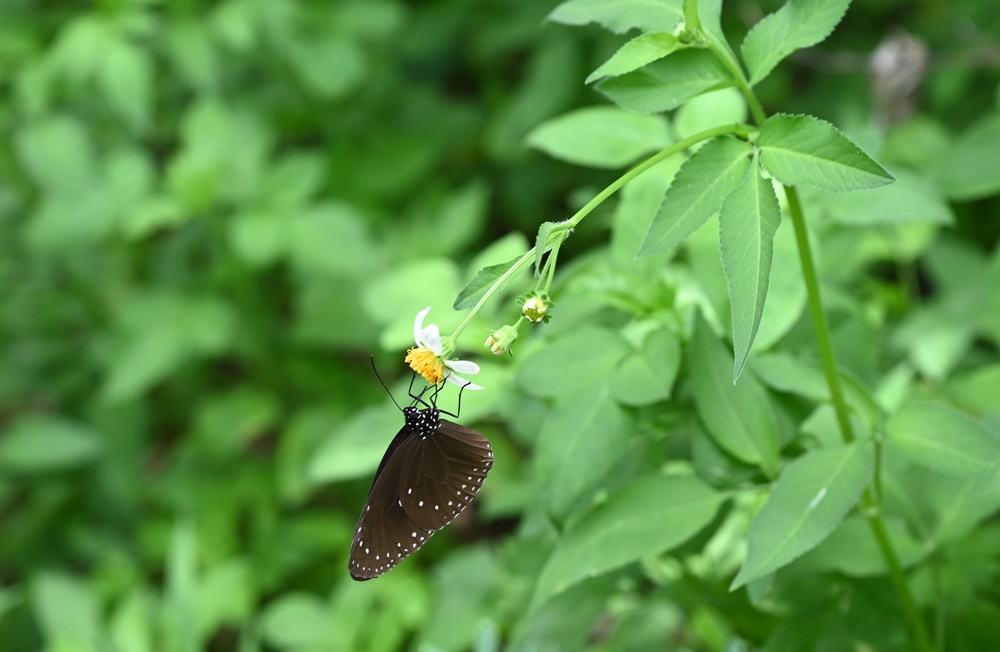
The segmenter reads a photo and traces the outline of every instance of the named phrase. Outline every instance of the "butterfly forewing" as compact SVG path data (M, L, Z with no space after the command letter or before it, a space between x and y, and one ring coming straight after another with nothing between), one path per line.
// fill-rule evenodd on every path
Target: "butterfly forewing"
M380 464L354 534L348 569L355 580L365 580L377 577L420 548L434 532L448 524L472 501L492 465L493 455L489 442L482 434L449 421L440 419L436 409L418 410L409 407L404 412L407 422L390 444Z
M488 440L482 434L449 421L442 419L436 432L428 436L418 455L404 462L400 485L400 499L409 519L419 527L432 531L439 530L449 523L471 503L492 465L492 451Z

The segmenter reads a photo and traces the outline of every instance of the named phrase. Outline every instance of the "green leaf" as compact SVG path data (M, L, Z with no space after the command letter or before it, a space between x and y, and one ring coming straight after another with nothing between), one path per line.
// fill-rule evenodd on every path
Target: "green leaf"
M674 113L673 127L678 140L692 136L700 132L726 124L745 123L747 116L747 103L738 90L734 88L725 88L715 91L707 92L690 99Z
M309 464L307 473L310 481L315 484L352 479L362 477L374 471L393 436L402 427L403 421L398 411L391 402L364 408L322 442Z
M746 142L733 138L717 138L707 143L691 156L680 168L647 232L639 251L639 257L668 251L682 242L719 211L727 195L743 181L750 166L751 146Z
M331 619L331 611L328 606L315 598L312 594L300 593L286 593L268 606L262 617L261 627L266 641L281 649L295 649L316 650L339 642L333 631L335 624Z
M996 472L1000 456L1000 438L974 419L946 405L922 401L907 402L886 424L887 439L898 447L912 460L928 468L961 476L983 476Z
M548 20L570 25L583 25L593 22L601 25L612 32L621 33L637 28L644 32L671 32L683 21L682 0L569 0L557 6L548 16Z
M714 54L704 49L685 49L676 52L665 59L653 62L635 71L599 82L595 87L624 109L643 113L657 113L674 109L703 92L734 86L730 73Z
M508 285L515 278L516 267L525 257L519 256L505 263L490 265L479 270L474 278L460 291L453 304L454 310L459 311L471 308L478 302L495 283L499 282L498 292Z
M612 378L612 386L616 400L624 405L635 406L646 405L669 398L680 364L680 346L677 336L669 330L661 329L648 334L639 351L628 354L617 367Z
M824 190L837 191L857 190L881 186L892 182L894 178L881 166L831 124L811 116L796 116L780 114L768 119L761 129L758 140L761 165L773 176L785 185L811 185Z
M604 77L615 77L635 70L647 64L662 58L683 47L672 33L664 32L654 32L640 35L627 42L598 68L587 77L585 83L590 83Z
M550 514L557 518L563 518L572 512L574 508L605 476L626 452L628 439L631 433L630 418L614 399L608 382L599 382L562 397L550 413L541 431L535 453L536 477L541 479L538 495L543 496Z
M360 277L378 268L378 252L368 230L367 222L361 213L348 204L337 202L316 204L287 221L286 230L288 256L294 267L303 274L336 275ZM337 242L337 255L331 255L330 242Z
M953 212L934 183L925 178L904 170L894 170L895 183L877 188L845 193L829 193L822 197L822 207L832 220L842 224L862 226L919 222L947 225L954 223Z
M553 230L557 227L558 222L543 222L540 226L536 236L534 250L534 274L536 278L540 275L541 262L547 250L547 244L549 236Z
M874 469L874 451L870 442L856 442L834 448L813 450L789 464L780 475L769 497L751 524L748 539L747 559L729 588L734 589L783 567L824 540L853 508L871 477Z
M997 153L1000 149L1000 113L992 113L965 132L937 159L937 165L932 169L932 173L943 193L950 199L958 201L968 201L994 195L1000 190L1000 171L996 164Z
M74 195L86 190L93 182L93 171L97 165L88 132L80 122L70 117L53 116L25 124L19 127L13 135L19 157L31 179L48 193Z
M559 338L538 351L520 368L517 379L520 385L528 392L541 398L557 398L576 393L584 386L597 384L610 377L619 362L629 351L628 346L615 331L591 325L584 325Z
M100 623L100 601L98 596L86 582L71 576L46 571L35 576L30 584L32 608L44 638L52 649L85 650L91 650L101 640Z
M811 572L832 571L852 577L884 576L888 574L885 558L867 519L859 514L851 514L824 541L801 557L796 563L796 569L807 569ZM909 568L929 554L923 543L915 539L900 520L886 521L886 531L902 567Z
M781 220L781 212L771 181L760 176L757 166L753 165L742 182L724 200L720 214L720 241L723 265L726 275L730 299L735 356L734 383L739 378L750 352L760 324L767 295L773 255L773 239Z
M709 523L714 517L726 494L716 492L693 476L650 475L635 480L618 490L605 501L592 509L570 528L560 540L540 573L531 604L537 605L586 578L594 576L643 558L660 554L684 543Z
M715 337L700 314L696 320L690 351L690 370L697 411L709 434L719 446L741 461L761 466L770 477L777 471L779 452L778 426L767 392L752 375L746 374L736 385L732 381L733 356Z
M149 125L152 108L153 95L152 91L153 73L147 52L123 40L114 39L103 44L101 48L103 54L101 64L97 71L97 80L110 107L127 125L132 131L142 133L146 131Z
M662 117L634 114L611 106L599 106L579 109L541 124L528 135L527 141L529 145L545 152L551 156L568 162L587 166L612 169L625 166L643 155L666 147L671 141L666 122Z
M814 45L826 39L843 17L851 0L789 0L779 10L767 16L756 24L747 34L742 45L742 52L750 77L750 82L753 86L764 79L780 61L796 50Z
M88 427L53 416L29 415L9 424L0 438L0 466L12 471L26 473L38 473L61 470L86 464L93 461L100 455L102 447L99 435Z

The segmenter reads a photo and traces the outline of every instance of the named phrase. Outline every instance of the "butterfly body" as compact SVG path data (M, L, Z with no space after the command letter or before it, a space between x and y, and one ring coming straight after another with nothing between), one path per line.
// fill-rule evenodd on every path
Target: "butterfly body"
M356 580L362 581L375 578L390 570L400 561L419 549L434 533L447 525L472 502L494 462L490 442L482 434L441 417L441 411L434 407L420 409L410 406L403 409L405 423L390 444L377 470L353 537L349 562L350 575Z

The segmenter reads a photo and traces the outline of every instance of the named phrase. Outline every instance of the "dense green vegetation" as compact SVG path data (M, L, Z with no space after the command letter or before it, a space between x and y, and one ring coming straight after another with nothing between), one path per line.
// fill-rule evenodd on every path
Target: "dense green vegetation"
M989 650L1000 645L1000 15L991 0L944 2L890 0L725 0L690 0L407 2L399 0L102 0L91 2L4 0L0 11L0 427L0 651L92 652L412 650ZM482 390L463 393L461 421L490 437L497 460L473 508L388 575L358 584L347 573L348 545L373 472L402 419L371 370L370 355L398 401L405 399L414 316L427 305L445 335L460 330L455 356L479 362ZM554 299L547 324L519 321L521 297L535 289ZM483 343L502 326L518 324L510 355L493 355ZM453 385L439 399L453 410Z

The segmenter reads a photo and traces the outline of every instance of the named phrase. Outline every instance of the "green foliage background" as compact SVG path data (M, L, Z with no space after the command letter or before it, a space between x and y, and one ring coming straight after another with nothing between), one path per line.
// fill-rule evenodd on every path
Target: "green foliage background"
M517 341L514 358L495 358L481 345L491 330L518 317L513 298L531 282L527 275L479 313L458 344L460 355L481 362L483 391L464 395L462 420L491 437L497 460L472 517L454 523L405 564L378 581L355 584L345 570L351 533L376 463L402 420L369 369L370 353L399 398L409 378L402 362L416 312L427 305L446 333L462 319L449 306L477 269L522 254L542 222L563 219L615 178L620 168L698 124L697 110L678 110L667 133L639 120L636 148L588 155L586 133L575 140L578 167L531 150L561 151L539 125L573 109L610 103L583 80L626 40L623 35L544 22L556 3L523 1L111 0L90 3L5 0L0 11L0 487L0 643L3 650L89 651L495 649L720 649L737 638L778 651L866 638L880 649L905 649L904 634L878 625L900 618L881 568L854 568L829 545L791 568L780 601L756 603L742 590L729 593L747 524L718 513L711 546L693 506L716 508L725 496L688 476L629 479L689 457L704 482L729 490L778 460L735 459L695 435L714 419L703 411L719 380L704 370L733 364L701 321L683 342L693 305L704 308L725 332L729 311L714 233L696 232L680 253L633 259L669 177L635 184L584 222L562 251L553 321ZM768 112L808 112L837 124L898 175L895 195L807 193L840 363L891 412L911 393L946 400L1000 430L1000 171L999 14L990 0L948 2L856 1L830 40L780 65L757 89ZM947 602L955 649L981 649L996 637L999 532L997 487L971 507L949 502L972 460L951 460L958 474L936 483L894 487L894 507L926 525L903 556L913 562L931 552L961 563L917 577L922 605ZM766 318L736 405L767 403L758 417L788 445L800 432L821 441L831 436L833 419L790 356L809 352L811 331L792 249L778 231L772 289L784 301L779 326ZM883 127L866 72L868 54L897 26L925 41L932 59L915 117ZM639 543L655 535L659 547L620 549L597 561L585 535L606 532L618 506L639 503L663 531L627 530ZM725 2L724 28L734 44L778 2ZM917 456L926 451L905 426L935 418L912 408L888 423ZM851 515L836 535L851 543L856 520ZM753 498L743 495L737 513L752 514Z

